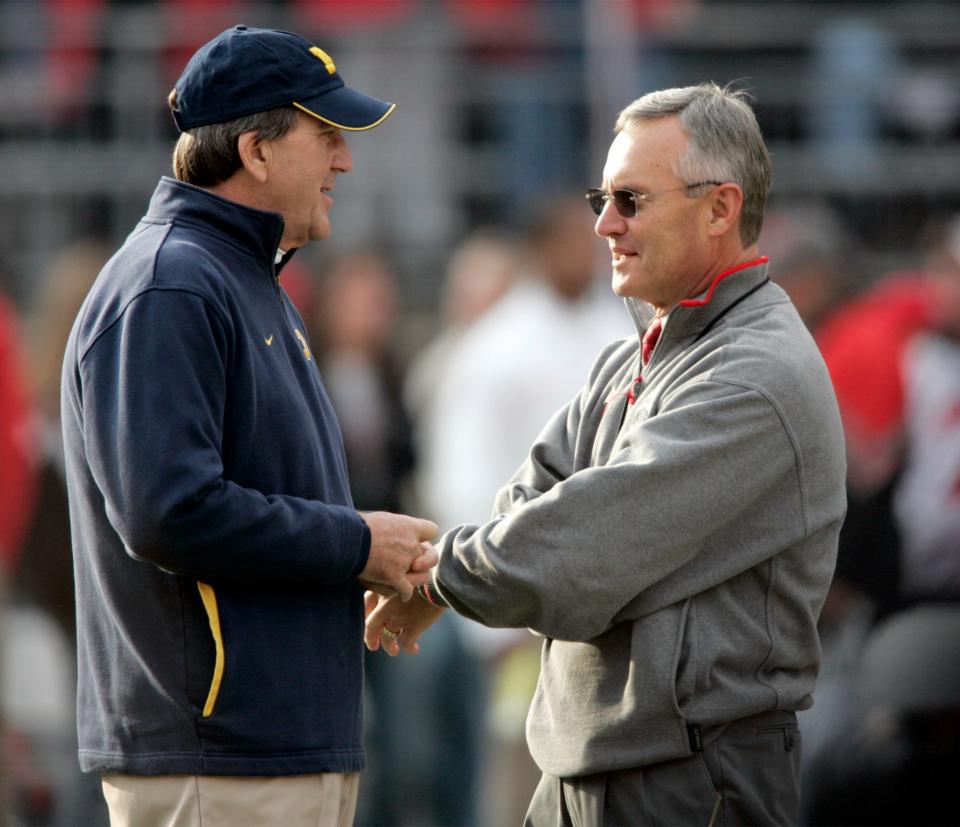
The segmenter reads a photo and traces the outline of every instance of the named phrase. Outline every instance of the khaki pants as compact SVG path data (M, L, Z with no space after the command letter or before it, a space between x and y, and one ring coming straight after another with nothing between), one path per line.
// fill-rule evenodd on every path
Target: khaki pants
M111 827L352 827L359 786L359 773L340 774L325 773L306 775L275 777L157 776L105 775L102 780L103 790L109 809Z

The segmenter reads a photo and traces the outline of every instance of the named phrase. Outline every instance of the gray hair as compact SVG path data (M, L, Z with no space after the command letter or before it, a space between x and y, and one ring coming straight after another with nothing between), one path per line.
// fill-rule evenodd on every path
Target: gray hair
M745 91L722 88L712 82L688 87L668 89L647 94L627 106L617 118L614 129L617 134L642 121L677 115L690 138L688 147L675 164L673 172L685 182L718 181L737 183L743 193L743 204L740 221L740 236L745 247L754 244L760 235L764 207L772 176L772 165L753 111L747 102Z
M174 175L178 180L198 186L209 187L227 180L243 166L238 149L238 139L245 132L255 132L258 140L273 140L281 137L294 127L298 111L290 105L256 113L225 122L199 126L182 133L173 151L172 163ZM171 110L176 106L176 90L172 90L168 99Z

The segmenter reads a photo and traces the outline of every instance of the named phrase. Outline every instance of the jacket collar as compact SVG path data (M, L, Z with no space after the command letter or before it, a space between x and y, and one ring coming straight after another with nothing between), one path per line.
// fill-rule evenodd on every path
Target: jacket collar
M282 216L277 213L260 210L226 199L207 190L164 176L160 181L150 201L145 220L156 221L170 221L201 226L267 263L273 268L284 225ZM289 259L293 250L283 258L283 264Z
M767 279L768 257L762 256L756 259L736 266L717 275L707 290L695 298L682 301L670 311L662 336L677 338L699 334L736 302L752 290L760 286ZM653 315L652 307L644 302L634 299L627 299L628 308L642 336Z

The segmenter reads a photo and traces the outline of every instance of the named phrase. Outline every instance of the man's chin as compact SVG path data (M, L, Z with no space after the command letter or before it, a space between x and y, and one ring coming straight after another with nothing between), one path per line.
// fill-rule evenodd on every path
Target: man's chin
M315 241L323 240L331 234L332 230L331 224L327 221L319 223L311 228L310 240Z
M611 284L612 290L614 294L623 298L633 297L630 286L630 281L628 277L614 272L612 277Z

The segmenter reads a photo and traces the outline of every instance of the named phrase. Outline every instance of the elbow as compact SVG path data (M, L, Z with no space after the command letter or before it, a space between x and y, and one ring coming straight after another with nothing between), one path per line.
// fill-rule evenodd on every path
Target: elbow
M178 560L183 559L188 552L190 532L185 530L182 507L168 506L155 502L151 505L144 504L139 507L130 509L128 516L117 528L128 554L138 561L152 563L164 569L175 571L179 569Z
M177 546L172 540L172 535L163 520L139 518L129 523L125 530L120 532L127 554L137 561L152 563L166 569L172 568L176 556Z

